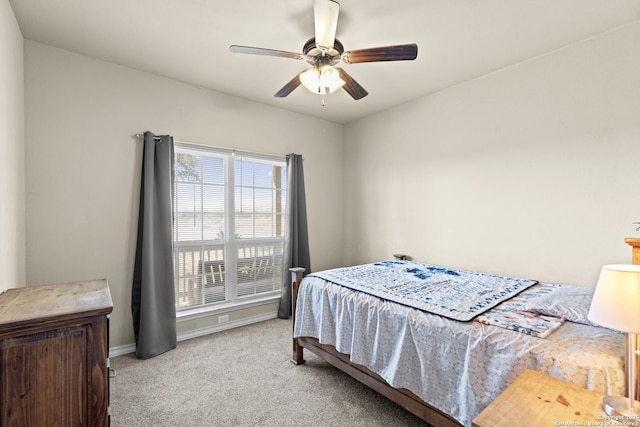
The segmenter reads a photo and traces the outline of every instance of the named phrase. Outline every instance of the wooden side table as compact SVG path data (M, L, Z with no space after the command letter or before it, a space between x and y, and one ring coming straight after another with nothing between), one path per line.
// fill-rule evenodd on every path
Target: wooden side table
M584 389L533 370L527 370L494 401L475 418L471 424L475 427L510 427L514 426L531 427L544 427L582 425L617 425L606 423L612 421L601 408L604 395Z
M631 237L633 238L625 238L625 242L632 247L632 264L640 264L640 238ZM629 377L627 369L629 365L628 360L628 343L627 334L625 334L625 378ZM640 399L640 376L636 373L636 377L635 398L636 400ZM636 351L640 350L640 343L637 342L637 336L635 336L636 342L634 343L634 347ZM636 366L640 366L640 356L636 356ZM628 385L624 388L628 396Z

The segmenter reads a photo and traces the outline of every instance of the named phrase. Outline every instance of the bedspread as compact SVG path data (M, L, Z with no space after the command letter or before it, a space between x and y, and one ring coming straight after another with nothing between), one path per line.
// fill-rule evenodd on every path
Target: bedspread
M538 282L533 280L514 278L491 274L449 268L411 261L384 261L380 262L321 271L311 275L354 290L364 292L391 301L457 320L467 321L521 292Z
M568 322L544 339L477 322L460 322L353 291L315 277L307 277L302 282L298 295L294 337L308 336L318 338L320 343L333 345L339 352L349 354L352 362L363 365L379 375L395 388L406 388L433 406L447 413L466 426L470 426L473 419L526 369L533 369L599 393L624 395L624 335L604 328Z

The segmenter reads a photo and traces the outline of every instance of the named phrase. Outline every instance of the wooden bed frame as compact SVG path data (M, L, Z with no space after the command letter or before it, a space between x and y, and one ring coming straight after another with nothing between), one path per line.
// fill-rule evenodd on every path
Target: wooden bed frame
M318 339L311 337L293 338L293 352L291 362L297 365L304 363L303 352L305 348L345 373L384 396L428 423L434 427L461 427L461 424L449 415L430 405L408 390L404 389L397 389L388 384L384 379L364 366L356 364L350 361L349 355L338 352L333 346L319 343ZM299 287L305 268L291 268L292 278L292 312L293 322L295 326L295 317L296 305Z
M305 348L355 379L379 393L420 418L435 427L458 427L462 426L454 418L424 401L407 389L397 389L388 384L384 379L364 366L351 363L349 355L338 352L333 346L321 344L316 338L310 337L293 338L293 352L291 362L297 365L304 363L303 352ZM290 268L292 283L292 312L293 324L295 327L295 315L298 292L305 268ZM624 242L632 247L632 264L640 264L640 238L626 238ZM640 399L640 374L636 378L636 400ZM637 356L638 367L640 365L640 342L636 342ZM628 352L625 350L625 371L628 365L627 356ZM628 393L628 384L625 385Z

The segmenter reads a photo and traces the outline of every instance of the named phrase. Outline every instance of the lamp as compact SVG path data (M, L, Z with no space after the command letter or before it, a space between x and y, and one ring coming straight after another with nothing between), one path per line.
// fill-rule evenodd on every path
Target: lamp
M603 400L603 406L606 413L612 416L640 416L640 402L635 400L635 387L636 353L635 348L636 334L640 333L640 265L604 265L601 271L588 316L589 320L606 327L627 333L628 370L628 400L621 396L606 396Z
M339 72L329 65L326 64L319 67L313 67L300 74L300 80L303 86L308 90L313 93L324 95L327 93L333 93L344 86L346 82L340 78Z

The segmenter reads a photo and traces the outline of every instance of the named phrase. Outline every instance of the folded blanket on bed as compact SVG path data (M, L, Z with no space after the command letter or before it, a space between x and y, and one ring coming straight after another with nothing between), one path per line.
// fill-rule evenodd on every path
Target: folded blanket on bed
M543 298L547 298L558 289L561 289L561 285L553 284L542 284L538 283L512 298L501 303L492 309L475 318L474 320L484 324L497 326L529 335L541 338L545 338L552 332L561 326L565 320L565 318L546 315L536 311L527 310L528 306L533 302Z
M382 262L322 271L311 275L348 288L455 320L468 321L537 283L537 281L455 269L409 261L386 261Z

